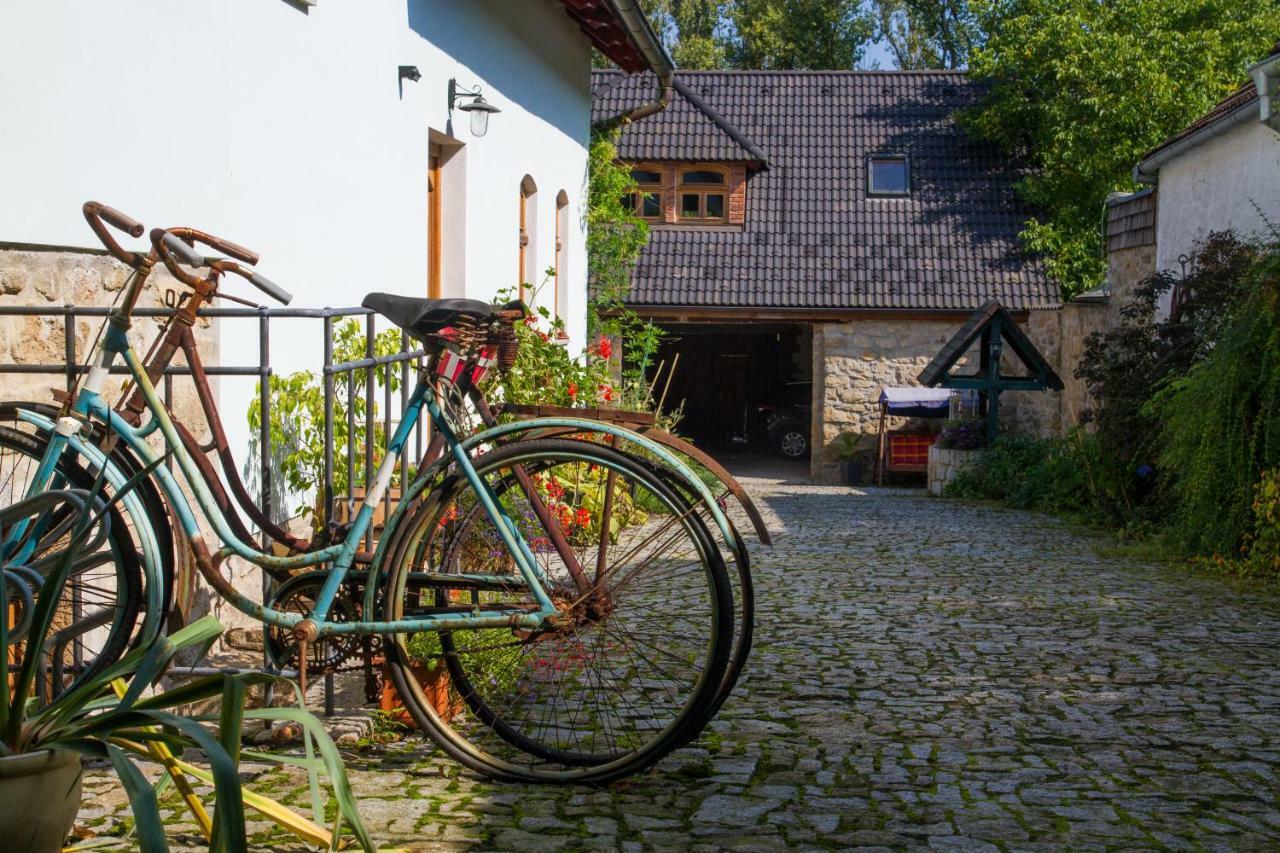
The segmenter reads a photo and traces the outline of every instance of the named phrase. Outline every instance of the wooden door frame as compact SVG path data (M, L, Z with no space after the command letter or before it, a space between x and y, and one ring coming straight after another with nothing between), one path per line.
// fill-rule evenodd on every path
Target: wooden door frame
M428 233L428 274L427 289L429 298L440 298L442 294L441 265L442 229L442 186L441 182L442 168L442 151L440 145L432 143L429 150Z

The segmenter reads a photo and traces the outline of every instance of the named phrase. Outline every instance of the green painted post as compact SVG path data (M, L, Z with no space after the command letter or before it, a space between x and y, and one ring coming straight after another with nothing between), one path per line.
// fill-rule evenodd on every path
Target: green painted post
M1001 392L1000 381L1000 364L1003 346L1001 323L998 317L992 326L988 349L986 377L988 389L987 422L987 438L989 447L995 443L998 431L999 396Z

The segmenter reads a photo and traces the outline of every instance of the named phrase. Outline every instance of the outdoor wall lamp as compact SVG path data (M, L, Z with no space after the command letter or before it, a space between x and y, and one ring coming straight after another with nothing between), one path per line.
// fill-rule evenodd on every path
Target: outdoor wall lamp
M399 79L402 80L406 79L412 82L416 82L421 79L421 75L417 67L412 65L398 65Z
M457 85L456 79L451 78L449 82L448 95L448 110L450 114L461 98L474 98L471 102L456 106L459 110L470 113L471 117L470 123L472 136L482 137L487 133L489 114L501 112L500 109L488 103L482 96L478 85L472 90L463 89Z

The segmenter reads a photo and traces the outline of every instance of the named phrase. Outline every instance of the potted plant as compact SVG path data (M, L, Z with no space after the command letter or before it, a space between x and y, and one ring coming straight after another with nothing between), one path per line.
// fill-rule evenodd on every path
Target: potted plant
M842 481L847 485L853 486L861 484L863 480L864 463L863 458L865 454L860 450L863 439L861 434L851 431L846 431L837 436L830 445L831 452L839 465Z
M135 762L135 758L180 755L188 748L201 750L207 758L216 800L215 816L209 828L211 850L245 850L244 802L237 765L242 754L262 760L301 764L313 775L323 768L332 781L340 815L365 850L373 849L355 806L339 754L318 720L300 708L244 709L248 684L282 679L255 673L217 674L194 679L166 691L151 691L177 653L190 649L205 651L222 632L222 625L210 615L132 652L56 696L41 696L36 683L45 641L56 622L59 598L84 546L104 517L103 501L80 489L36 495L0 510L0 540L8 544L39 529L50 513L77 513L54 560L35 596L11 601L10 587L18 582L7 565L0 591L0 637L0 681L9 688L0 692L0 834L5 850L17 853L52 853L61 849L80 806L81 760L86 756L110 761L126 792L135 820L137 848L148 853L168 850L155 791ZM277 757L239 749L244 719L285 720L300 726L305 734L306 758ZM182 716L173 709L221 696L221 710L216 716ZM21 618L23 638L10 643L10 629L16 608L31 607ZM117 501L149 468L118 492ZM217 735L203 725L217 723Z

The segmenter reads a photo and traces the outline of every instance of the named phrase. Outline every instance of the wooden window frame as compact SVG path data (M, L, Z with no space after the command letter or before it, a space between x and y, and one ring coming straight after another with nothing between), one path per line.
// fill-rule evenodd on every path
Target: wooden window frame
M696 164L680 168L676 188L675 211L677 222L691 224L722 224L728 222L728 210L730 199L730 179L729 170L722 166L706 164ZM720 183L686 182L685 175L695 172L712 172L720 175L723 179ZM711 195L720 195L722 200L722 216L707 216L707 198ZM684 216L684 195L698 195L698 216Z
M638 171L650 171L658 174L658 182L641 184L637 182L634 189L628 194L632 204L632 215L649 222L659 222L664 218L663 191L667 171L665 167L654 164L641 163L632 165L629 171L633 174ZM657 197L658 205L658 212L652 215L644 215L644 198L651 195Z
M904 153L880 153L868 156L866 163L866 192L869 197L882 198L909 198L912 194L912 186L911 165L909 156ZM873 185L874 164L885 161L894 161L903 163L906 190L901 192L897 191L877 190Z

